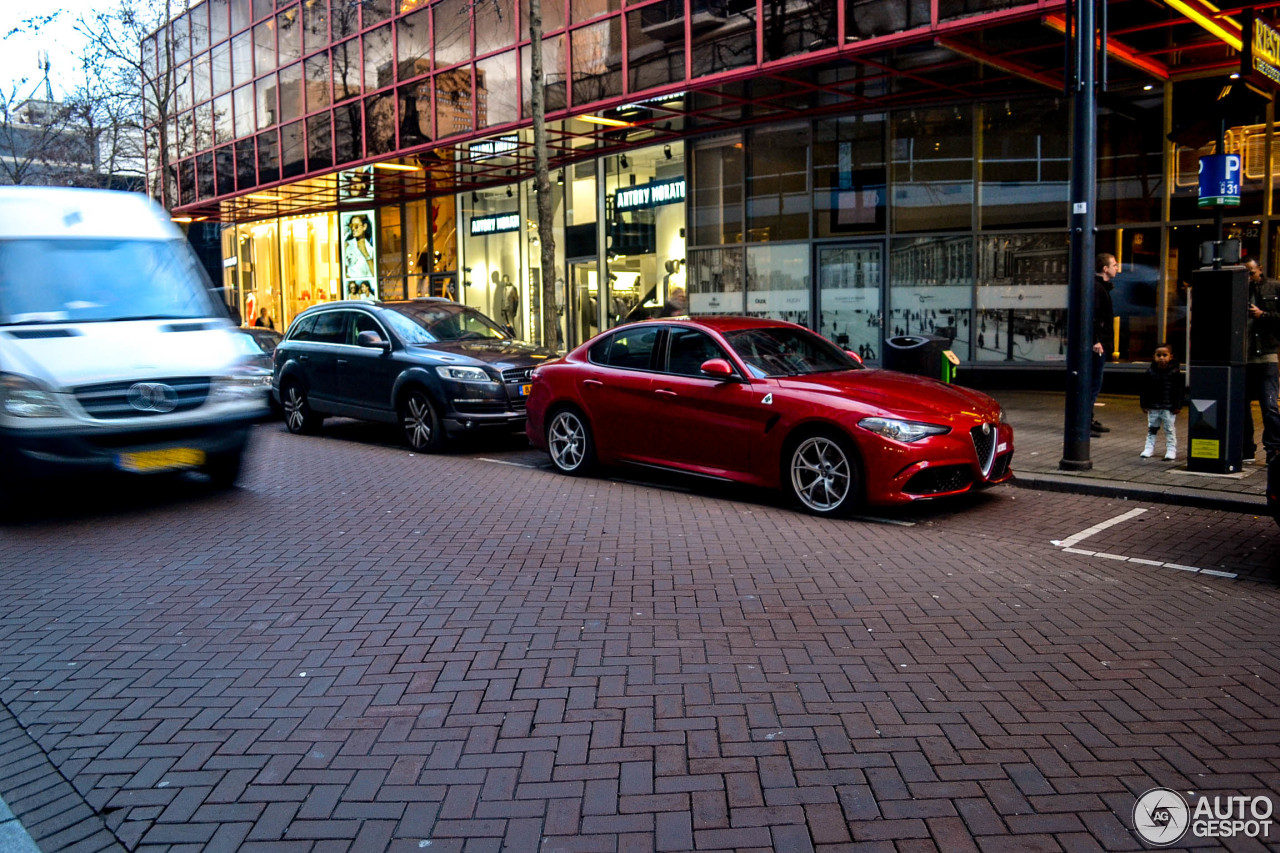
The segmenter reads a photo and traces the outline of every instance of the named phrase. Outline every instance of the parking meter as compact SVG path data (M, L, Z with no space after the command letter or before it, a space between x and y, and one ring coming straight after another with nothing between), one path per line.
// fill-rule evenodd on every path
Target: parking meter
M1188 470L1205 473L1227 474L1240 472L1242 466L1244 417L1250 416L1245 400L1246 324L1248 297L1248 274L1242 266L1230 266L1219 269L1201 269L1192 273L1190 308L1190 349L1187 360L1189 378L1188 411Z

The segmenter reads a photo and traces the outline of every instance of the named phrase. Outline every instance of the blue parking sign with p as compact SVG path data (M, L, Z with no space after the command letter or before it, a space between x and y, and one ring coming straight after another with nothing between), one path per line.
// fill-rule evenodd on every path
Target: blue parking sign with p
M1240 202L1240 189L1242 165L1242 157L1237 154L1216 154L1203 156L1199 160L1199 207L1238 206Z

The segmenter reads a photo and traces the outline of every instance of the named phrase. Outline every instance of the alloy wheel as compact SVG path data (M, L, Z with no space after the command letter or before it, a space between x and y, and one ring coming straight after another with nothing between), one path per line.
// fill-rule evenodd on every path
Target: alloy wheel
M403 430L411 446L416 450L422 451L432 447L435 434L435 418L429 401L420 391L410 395L406 401L403 413Z
M849 499L853 485L852 464L844 449L833 439L823 436L814 436L803 441L792 454L791 467L791 482L794 493L805 507L817 513L830 513L840 508Z
M572 412L562 411L555 416L548 431L548 441L549 451L553 461L561 471L575 471L582 465L586 455L587 439L585 427L579 417Z

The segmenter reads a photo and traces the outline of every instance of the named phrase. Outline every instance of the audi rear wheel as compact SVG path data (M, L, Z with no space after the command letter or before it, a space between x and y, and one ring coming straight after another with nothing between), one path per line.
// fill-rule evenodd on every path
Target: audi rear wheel
M283 387L281 394L286 426L289 431L296 434L313 434L319 431L324 418L311 408L305 391L299 382L292 380Z

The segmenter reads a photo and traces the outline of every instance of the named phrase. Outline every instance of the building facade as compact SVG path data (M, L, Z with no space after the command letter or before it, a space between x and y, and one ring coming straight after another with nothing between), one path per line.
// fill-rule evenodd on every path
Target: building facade
M151 152L153 175L176 219L222 222L223 287L230 308L248 322L264 307L280 329L307 306L334 299L446 295L478 308L532 341L564 349L616 323L657 310L678 287L687 290L689 313L747 313L802 322L873 362L888 335L923 332L946 336L961 359L976 366L1044 366L1065 361L1071 103L1063 84L1065 3L1044 0L556 0L542 4L557 266L555 281L542 281L533 171L527 4L495 0L203 0L143 44L151 75L170 75L173 103L153 107L148 121L166 129L164 150ZM1184 340L1189 273L1199 265L1199 244L1214 235L1212 211L1198 207L1198 156L1215 151L1218 130L1243 163L1241 203L1227 213L1226 229L1268 268L1277 254L1280 221L1273 217L1280 165L1271 104L1231 77L1240 67L1239 21L1205 3L1108 2L1107 83L1098 114L1098 250L1117 253L1125 269L1112 296L1118 316L1113 349L1120 361L1146 362L1156 342Z

